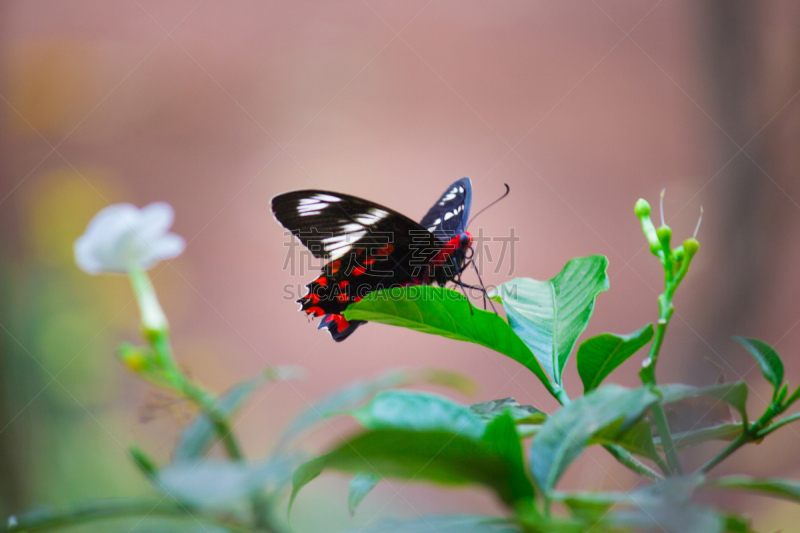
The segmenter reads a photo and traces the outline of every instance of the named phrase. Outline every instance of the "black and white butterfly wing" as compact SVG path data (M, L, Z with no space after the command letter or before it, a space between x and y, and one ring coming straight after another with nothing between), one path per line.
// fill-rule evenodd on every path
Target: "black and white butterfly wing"
M421 234L426 228L402 214L376 203L356 197L330 191L314 190L298 190L276 196L272 200L272 210L275 218L307 247L315 257L330 261L343 257L353 249L366 247L383 242L393 242L415 238L415 234Z
M466 177L455 181L445 192L423 218L420 224L441 239L445 241L465 231L469 216L472 194L470 178Z

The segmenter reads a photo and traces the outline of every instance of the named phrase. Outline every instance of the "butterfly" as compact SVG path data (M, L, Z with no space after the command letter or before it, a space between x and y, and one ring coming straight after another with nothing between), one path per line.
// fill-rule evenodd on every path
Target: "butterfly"
M462 178L450 185L419 223L389 208L361 198L335 192L319 190L298 190L274 196L270 204L276 220L292 233L316 257L326 262L319 277L307 284L308 292L297 301L308 316L321 317L319 329L327 328L335 341L341 342L366 321L345 319L343 312L350 304L360 301L366 294L380 289L435 283L442 286L451 281L458 280L469 260L473 240L466 227L469 216L472 194L470 178Z

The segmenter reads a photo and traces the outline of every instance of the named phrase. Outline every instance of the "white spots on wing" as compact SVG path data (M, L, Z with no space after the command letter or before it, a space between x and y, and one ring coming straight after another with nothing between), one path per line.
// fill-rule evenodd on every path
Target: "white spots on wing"
M458 189L459 189L459 193L463 193L462 194L466 191L465 190L463 186L459 186Z
M376 208L371 208L368 213L360 214L355 217L355 220L360 223L366 225L371 225L376 223L387 216L388 216L388 212L382 209Z
M313 197L314 198L323 202L337 202L341 201L341 199L331 195L325 194L318 194Z
M297 208L298 214L301 216L311 216L320 214L320 212L334 202L340 202L341 199L331 195L319 193L309 198L300 199Z
M438 203L438 205L443 206L447 203L453 200L459 192L463 192L463 187L454 187L446 193Z
M358 231L364 228L365 227L360 224L354 223L347 223L349 224L344 224L342 227L342 231L346 233L348 233Z
M465 208L464 204L461 204L455 209L444 214L443 219L446 221L462 212Z
M427 228L429 232L434 232L437 228L437 226L432 226Z
M340 235L335 235L322 239L321 242L324 249L331 259L336 259L343 256L352 248L351 244L360 239L366 234L366 230L362 230Z

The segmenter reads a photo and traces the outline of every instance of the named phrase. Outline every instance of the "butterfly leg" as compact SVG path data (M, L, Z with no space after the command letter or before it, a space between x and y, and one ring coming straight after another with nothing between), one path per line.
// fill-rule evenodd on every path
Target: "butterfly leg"
M453 282L460 286L465 297L468 301L469 303L469 298L466 292L465 287L473 288L470 286L465 284L460 281L461 277L459 273L458 280ZM473 306L470 301L470 314L474 316Z
M478 269L474 262L475 261L470 261L471 264L476 272L479 282L483 292L484 303L484 307L486 310L486 301L488 301L496 315L498 314L492 300L488 297L486 289L481 277Z

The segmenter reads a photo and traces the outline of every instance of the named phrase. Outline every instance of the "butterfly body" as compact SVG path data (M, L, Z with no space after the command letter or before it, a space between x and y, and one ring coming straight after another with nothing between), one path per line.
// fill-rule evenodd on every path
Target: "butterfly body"
M272 198L272 209L276 219L305 245L313 255L326 261L320 276L308 284L308 293L300 298L301 310L311 317L321 317L319 328L327 328L336 342L344 339L365 321L347 321L343 315L345 309L371 292L387 288L434 283L443 286L460 275L467 259L467 251L472 244L472 239L466 228L471 198L471 184L467 177L453 183L419 223L391 209L363 199L330 191L312 190L293 191Z

